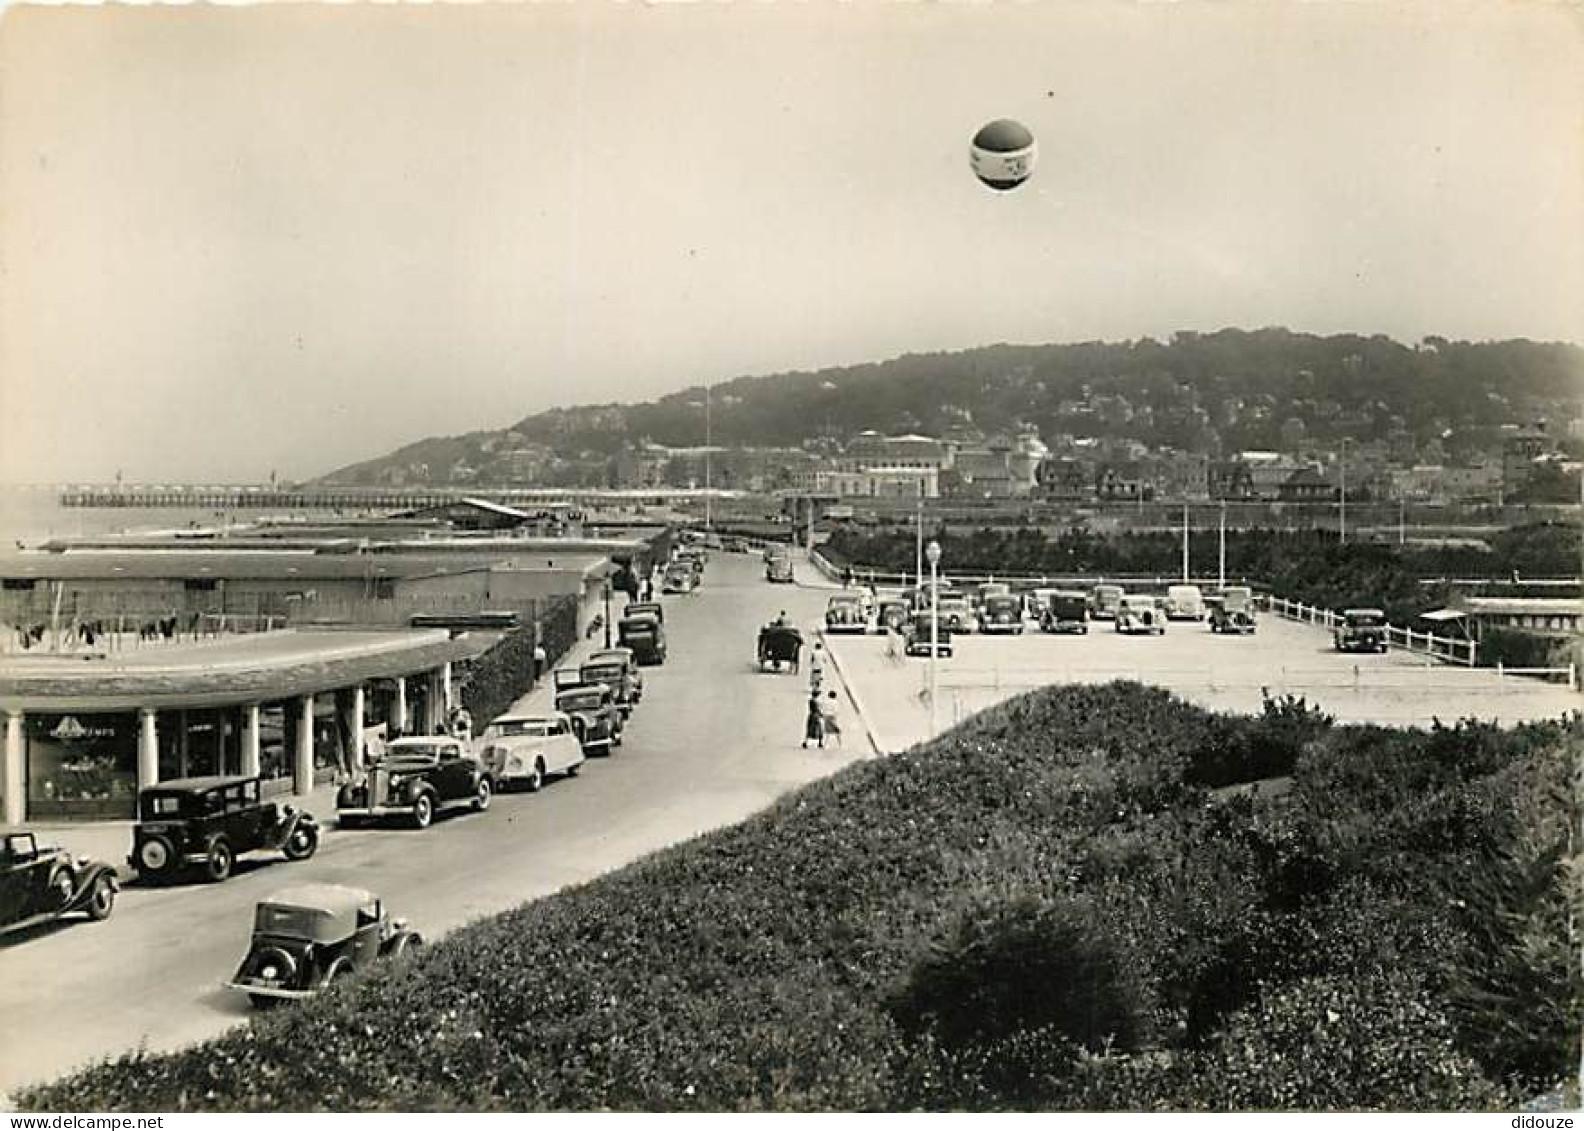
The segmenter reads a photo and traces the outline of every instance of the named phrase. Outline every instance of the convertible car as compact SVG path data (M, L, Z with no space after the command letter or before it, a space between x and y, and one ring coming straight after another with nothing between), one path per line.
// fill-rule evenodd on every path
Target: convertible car
M257 904L250 949L227 987L245 992L256 1008L268 1008L282 1002L312 996L384 958L396 958L421 945L423 939L400 919L392 919L380 899L366 890L331 884L305 884L278 891Z

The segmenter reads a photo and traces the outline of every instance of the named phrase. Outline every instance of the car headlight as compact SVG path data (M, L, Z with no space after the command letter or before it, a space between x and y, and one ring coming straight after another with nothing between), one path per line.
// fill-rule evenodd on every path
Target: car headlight
M401 789L405 783L406 779L402 775L396 774L392 774L389 780L389 786L393 791Z

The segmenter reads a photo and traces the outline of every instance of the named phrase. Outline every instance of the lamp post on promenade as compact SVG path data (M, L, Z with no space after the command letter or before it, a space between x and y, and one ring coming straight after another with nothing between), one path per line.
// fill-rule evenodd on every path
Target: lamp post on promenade
M937 710L939 625L938 618L938 566L941 556L941 547L937 541L931 540L925 551L931 571L931 627L929 681L930 735L934 739L938 732L938 714Z
M610 603L612 591L612 586L608 576L604 582L603 591L604 613L603 621L604 639L604 647L611 648L611 612Z
M1346 506L1347 490L1346 483L1347 455L1350 439L1345 437L1342 441L1339 462L1340 487L1339 492L1339 542L1345 545L1347 536L1346 531Z

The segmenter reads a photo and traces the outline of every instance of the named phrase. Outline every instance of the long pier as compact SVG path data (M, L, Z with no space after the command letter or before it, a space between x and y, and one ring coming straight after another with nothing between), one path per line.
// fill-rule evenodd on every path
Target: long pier
M498 489L282 488L227 485L208 486L174 485L128 487L101 486L64 488L57 497L62 508L140 508L314 510L400 510L444 505L466 499L479 499L506 505L654 505L701 500L706 494L720 501L737 496L738 491L673 488L618 490L594 489Z

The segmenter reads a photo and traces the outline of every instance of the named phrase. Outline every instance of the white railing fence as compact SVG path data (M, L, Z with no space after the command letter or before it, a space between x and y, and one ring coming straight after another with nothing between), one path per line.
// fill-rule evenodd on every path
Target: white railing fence
M1471 639L1439 636L1429 631L1417 632L1411 628L1388 625L1385 630L1388 646L1451 663L1472 667L1476 666L1477 644ZM1270 595L1267 601L1268 610L1275 615L1289 620L1312 624L1332 632L1343 623L1343 617L1334 611Z

